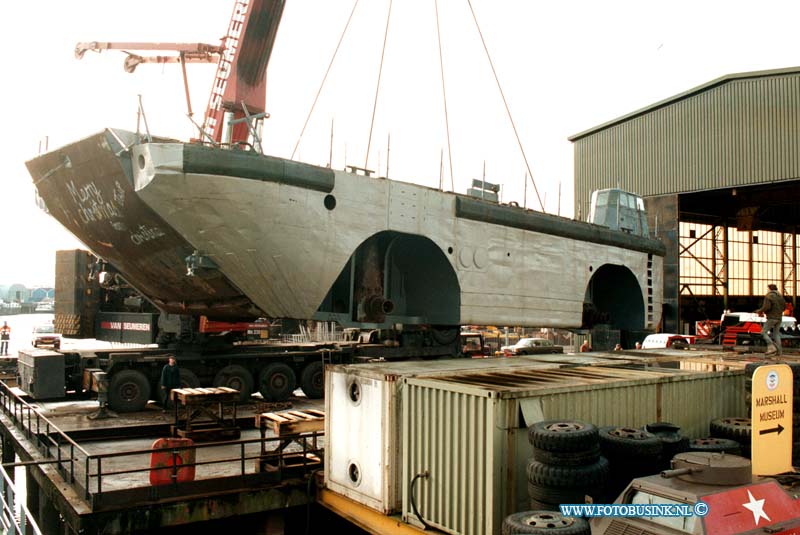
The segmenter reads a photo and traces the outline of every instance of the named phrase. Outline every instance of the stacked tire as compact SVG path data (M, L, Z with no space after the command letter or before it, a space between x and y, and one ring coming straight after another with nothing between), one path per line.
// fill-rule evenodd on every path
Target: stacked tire
M554 420L538 422L529 427L528 432L529 441L533 447L533 457L528 461L527 468L528 488L532 509L544 511L559 511L558 505L568 503L584 503L588 495L596 500L600 497L609 474L609 463L601 454L598 439L598 429L592 424L575 420L562 421Z
M740 444L736 441L724 438L706 437L704 438L697 438L690 441L689 446L689 451L704 452L725 453L735 455L742 455Z
M502 526L502 535L528 534L537 535L591 535L589 523L584 518L566 517L557 512L545 511L528 511L510 515L504 519Z
M680 427L674 424L667 422L656 422L644 426L643 430L654 435L660 440L662 447L657 466L653 467L659 472L671 468L671 460L676 455L688 451L689 447L689 438L680 434Z
M740 446L742 456L750 459L751 439L752 431L750 418L732 417L714 419L710 423L710 433L711 437L736 441Z
M658 473L663 448L661 440L653 434L643 430L634 428L609 426L601 428L598 435L602 455L607 458L610 464L611 474L607 483L605 499L608 503L612 502L634 478Z
M793 437L792 460L793 466L800 466L800 363L785 363L791 368L793 375ZM745 367L745 400L747 407L747 415L751 416L752 382L752 378L753 374L758 367L772 363L758 362L756 363L748 363Z

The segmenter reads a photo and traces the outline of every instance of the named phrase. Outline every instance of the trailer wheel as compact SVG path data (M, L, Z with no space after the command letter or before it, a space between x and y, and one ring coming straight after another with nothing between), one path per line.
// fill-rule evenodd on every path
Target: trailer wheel
M200 381L195 373L187 369L180 369L181 388L196 388L200 387ZM165 391L161 389L159 384L157 383L155 387L157 394L157 399L158 403L164 406L166 402L165 395Z
M109 387L109 408L114 411L119 412L131 412L143 410L150 397L151 391L149 382L146 376L141 372L136 370L126 369L115 373L111 379Z
M576 517L564 517L560 512L540 511L529 511L510 515L504 519L501 530L503 535L527 534L532 535L590 535L590 530L589 524L585 519Z
M296 377L292 368L285 364L281 363L274 363L266 366L259 375L259 390L265 401L285 401L290 397L296 386Z
M248 401L252 393L254 384L254 380L251 373L246 369L239 365L228 365L221 369L216 375L213 381L213 387L227 387L235 389L239 391L239 403Z
M200 381L196 374L191 371L183 368L180 372L181 384L181 388L200 388Z
M303 391L309 399L319 399L324 397L324 367L322 361L316 360L306 365L301 372L301 387Z
M436 342L438 344L444 346L449 345L455 342L459 335L460 330L458 327L446 326L432 326L430 332L432 337Z

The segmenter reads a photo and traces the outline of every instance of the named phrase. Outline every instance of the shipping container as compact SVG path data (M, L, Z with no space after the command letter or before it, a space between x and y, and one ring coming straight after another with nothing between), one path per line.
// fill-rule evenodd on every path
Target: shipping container
M702 373L642 364L625 367L580 367L544 370L533 368L497 373L466 372L448 377L405 377L400 385L398 397L402 399L402 459L396 475L400 475L403 521L422 526L414 511L414 505L426 523L445 532L460 535L499 534L504 516L530 508L527 490L526 464L532 453L526 428L539 420L578 419L600 426L612 425L635 427L658 421L670 421L680 426L683 433L691 437L708 436L708 422L715 417L745 415L743 371L727 371ZM413 480L415 504L411 502Z

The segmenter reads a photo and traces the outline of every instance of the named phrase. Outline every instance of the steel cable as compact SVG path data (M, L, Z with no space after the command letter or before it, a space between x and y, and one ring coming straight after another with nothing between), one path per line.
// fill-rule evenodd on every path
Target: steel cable
M543 212L545 209L534 180L526 154L523 147L514 121L501 86L492 60L490 55L475 13L471 0L467 0L474 21L496 82L508 116L521 152L537 198Z
M383 66L385 54L386 45L388 38L388 33L393 0L389 0L389 6L388 10L382 51L376 88L370 127L364 167L365 173L368 168L368 162L371 143L371 138L373 133L374 121L376 112Z
M353 7L343 30L322 80L314 100L292 153L289 159L293 159L299 146L303 135L312 115L322 90L337 54L354 14L359 1L360 0L355 0Z

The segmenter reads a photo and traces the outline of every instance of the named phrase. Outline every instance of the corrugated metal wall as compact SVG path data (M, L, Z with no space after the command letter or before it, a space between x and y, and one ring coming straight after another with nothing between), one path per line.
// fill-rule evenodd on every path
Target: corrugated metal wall
M618 187L646 196L714 189L800 178L800 70L778 74L754 73L733 76L719 84L679 98L616 124L597 128L574 136L575 182L575 210L585 218L588 213L591 190Z
M492 533L494 524L499 517L497 489L494 478L497 456L495 411L498 401L487 396L422 387L405 383L406 404L403 413L403 464L405 475L403 483L404 511L413 511L413 507L408 507L411 494L410 482L417 473L427 469L431 478L418 479L414 489L415 504L426 522L452 534L475 535ZM407 521L417 523L417 519L409 514Z
M418 524L410 504L411 482L416 474L428 471L430 477L416 480L415 504L426 522L446 532L459 535L499 534L503 517L528 505L526 467L531 450L527 440L527 426L541 420L574 419L592 422L599 426L608 425L638 427L658 421L669 421L680 426L683 434L692 438L708 437L710 419L719 417L745 415L744 377L741 371L723 371L711 373L696 373L656 367L641 370L597 368L515 371L513 381L498 373L463 375L447 378L406 378L403 382L403 518L408 522Z
M741 416L745 414L744 391L744 376L730 374L677 380L669 382L630 385L624 388L605 387L582 391L573 391L541 396L541 407L545 419L575 419L592 422L599 427L612 425L616 426L639 427L658 421L667 421L681 426L681 433L692 438L708 437L710 420L719 417Z

